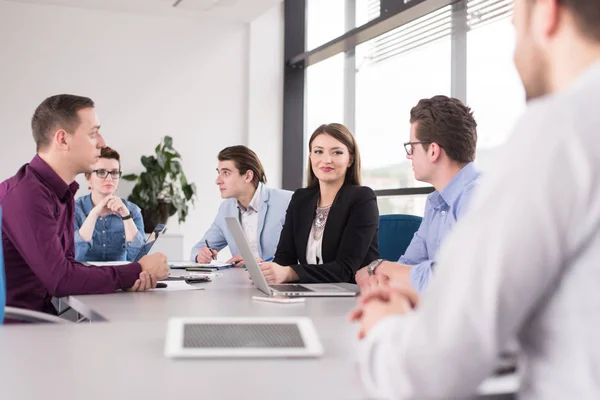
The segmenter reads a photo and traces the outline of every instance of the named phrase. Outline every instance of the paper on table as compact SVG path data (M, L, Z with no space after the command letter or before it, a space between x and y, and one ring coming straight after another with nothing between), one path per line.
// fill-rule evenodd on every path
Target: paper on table
M151 291L156 291L160 292L167 291L176 291L199 290L203 290L204 288L199 286L193 285L191 285L182 280L180 281L171 281L163 282L167 284L167 288L159 288L151 289Z
M82 264L89 266L117 266L129 264L132 263L129 261L89 261Z
M234 264L220 261L216 260L211 260L211 262L206 264L197 263L188 261L173 262L169 262L169 267L175 269L179 268L198 267L207 267L211 266L218 267L224 267L231 266Z
M208 264L204 264L207 265L216 266L221 267L228 266L232 265L232 263L228 263L216 260L210 260L212 261Z
M170 269L181 269L197 267L202 267L218 269L224 269L235 265L232 263L228 263L216 260L212 260L210 263L204 264L186 261L180 262L168 262Z

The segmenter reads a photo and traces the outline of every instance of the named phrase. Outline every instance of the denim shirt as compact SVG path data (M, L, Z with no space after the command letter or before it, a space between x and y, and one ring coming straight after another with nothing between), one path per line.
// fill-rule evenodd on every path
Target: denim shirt
M143 221L140 208L136 205L124 199L121 199L131 214L138 231L131 242L126 243L126 236L123 222L120 215L109 214L104 217L98 217L95 226L92 238L89 242L84 241L79 234L79 229L89 214L93 207L90 194L76 199L75 204L75 259L82 262L93 261L133 261L143 245L145 241Z

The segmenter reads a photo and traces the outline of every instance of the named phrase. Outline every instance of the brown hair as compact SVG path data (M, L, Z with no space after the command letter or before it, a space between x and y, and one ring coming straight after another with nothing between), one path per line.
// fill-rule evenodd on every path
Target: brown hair
M237 145L235 146L227 147L219 152L218 157L218 161L233 161L236 168L239 170L240 174L244 174L250 169L253 173L253 177L252 182L256 188L261 182L266 184L267 180L263 166L255 152L243 145Z
M109 159L114 159L118 161L119 163L119 170L121 169L120 154L115 150L107 146L101 149L100 158ZM89 179L91 175L90 173L86 173L85 175L86 179Z
M66 94L61 94L46 98L36 109L32 118L31 124L33 137L36 144L37 151L41 150L51 142L53 133L60 128L72 134L80 124L80 119L78 115L78 111L86 108L94 108L94 103L90 98Z
M107 147L102 148L101 151L100 158L111 159L115 159L115 160L119 161L119 166L121 165L120 160L120 154L115 150L107 146Z
M308 145L310 154L312 147L312 143L316 137L322 134L327 134L343 144L348 148L352 161L351 165L347 168L344 184L361 185L361 168L360 155L357 143L354 137L347 127L342 124L336 123L331 123L329 124L323 124L316 129L311 136ZM307 187L312 188L319 186L319 182L313 171L309 156L307 171Z
M428 144L434 142L444 149L449 158L459 163L465 164L475 159L477 136L477 124L470 108L463 104L460 100L441 95L427 99L423 99L410 111L410 124L419 123L416 127L416 136L419 141L428 142L424 144L424 148L428 150Z
M600 41L600 0L557 0L558 4L563 6L571 11L574 16L579 29L584 36L596 41Z

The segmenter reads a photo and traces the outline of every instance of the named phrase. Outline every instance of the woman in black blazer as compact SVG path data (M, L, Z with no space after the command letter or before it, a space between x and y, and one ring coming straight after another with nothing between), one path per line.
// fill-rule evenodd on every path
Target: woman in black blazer
M340 124L321 125L312 135L309 142L308 187L295 191L287 210L286 218L273 262L262 263L261 268L265 277L270 284L288 282L316 283L321 282L354 282L355 272L361 267L379 258L377 233L379 215L376 197L372 189L360 185L360 156L355 139L346 127Z

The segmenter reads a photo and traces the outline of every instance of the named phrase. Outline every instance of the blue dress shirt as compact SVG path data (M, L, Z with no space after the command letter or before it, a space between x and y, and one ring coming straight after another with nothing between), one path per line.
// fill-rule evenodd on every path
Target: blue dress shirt
M89 214L93 207L90 194L79 198L75 201L75 259L82 262L95 261L133 261L139 252L145 241L143 219L141 213L141 209L136 205L124 199L121 199L131 214L134 222L138 230L137 234L131 242L126 243L126 237L123 222L120 215L109 214L104 217L98 217L94 230L92 238L89 242L84 241L79 234L79 229Z
M477 186L480 174L472 161L463 167L441 192L435 191L428 196L426 203L423 220L418 230L414 236L404 255L399 258L398 263L413 266L410 271L410 281L413 287L420 292L426 287L432 272L432 266L441 243L455 224L464 214L467 209L474 191Z

